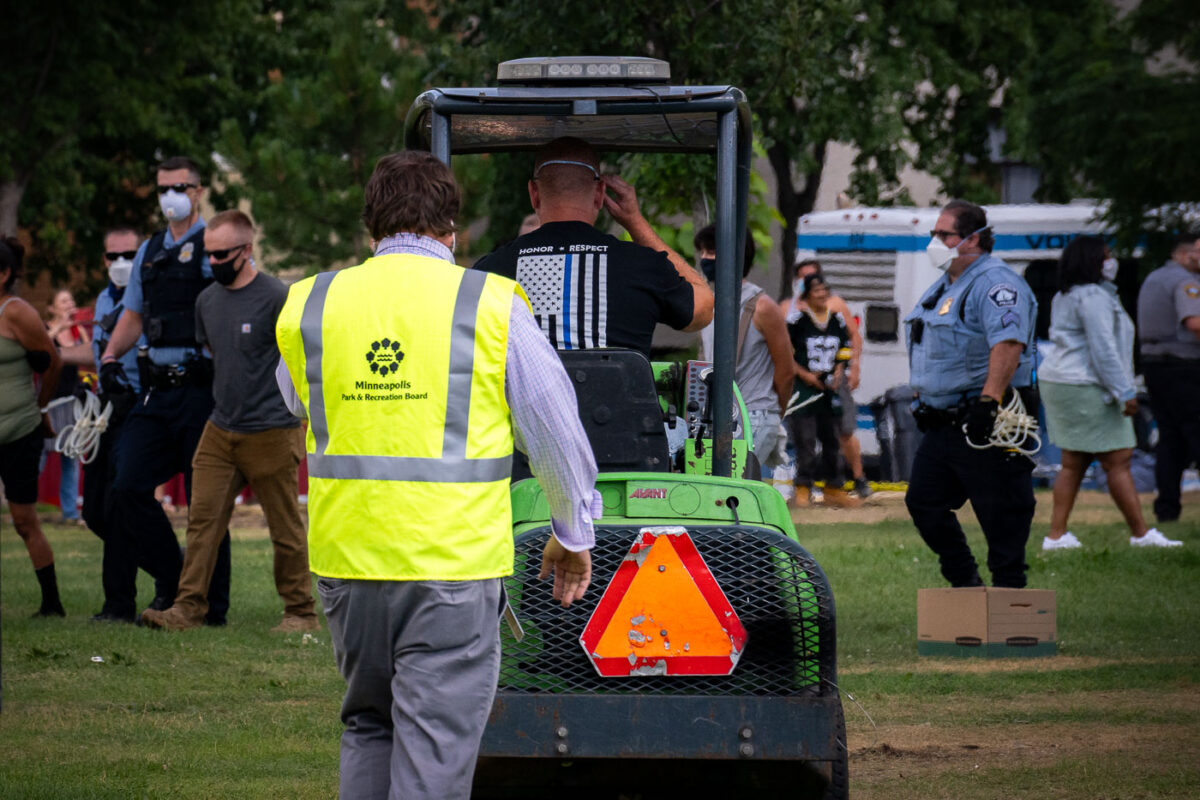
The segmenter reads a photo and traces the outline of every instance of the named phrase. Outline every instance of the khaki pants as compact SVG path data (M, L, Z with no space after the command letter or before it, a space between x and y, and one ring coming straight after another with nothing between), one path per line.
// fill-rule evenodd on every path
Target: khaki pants
M260 501L274 548L274 576L276 588L284 603L285 615L313 617L315 613L308 562L306 533L298 505L298 464L303 455L303 428L279 428L253 433L228 432L208 421L192 459L192 492L184 561L175 605L191 618L200 619L208 609L206 592L216 563L218 547L228 527L237 496L248 483Z

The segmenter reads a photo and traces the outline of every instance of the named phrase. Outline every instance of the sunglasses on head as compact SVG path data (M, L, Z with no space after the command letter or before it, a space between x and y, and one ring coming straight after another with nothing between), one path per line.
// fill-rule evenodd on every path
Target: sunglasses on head
M233 247L219 250L205 250L205 254L211 262L215 261L219 263L227 260L238 251L250 245L242 244Z
M107 260L112 261L122 258L130 259L131 260L136 256L137 250L128 250L126 251L113 251L105 252L104 256Z
M158 185L157 190L160 195L172 190L183 194L187 189L198 188L200 185L193 183L175 183L177 184L165 185Z

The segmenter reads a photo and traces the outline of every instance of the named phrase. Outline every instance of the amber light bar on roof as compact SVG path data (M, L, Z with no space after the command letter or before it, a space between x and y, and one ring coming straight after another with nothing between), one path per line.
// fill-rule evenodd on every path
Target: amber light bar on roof
M577 57L539 57L518 59L502 62L498 67L497 80L500 85L523 84L586 83L591 84L614 83L667 83L670 79L670 65L665 61L643 57L617 57L581 56Z

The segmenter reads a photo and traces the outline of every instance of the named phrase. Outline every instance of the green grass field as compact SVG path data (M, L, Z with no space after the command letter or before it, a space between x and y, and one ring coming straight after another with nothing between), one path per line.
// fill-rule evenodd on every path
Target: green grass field
M924 548L895 497L878 497L863 511L798 513L802 541L823 565L835 590L839 628L839 669L848 726L852 797L897 800L909 798L1196 798L1200 793L1200 635L1200 496L1187 499L1183 521L1163 528L1187 546L1169 551L1132 551L1115 511L1104 497L1084 496L1072 528L1087 544L1084 550L1043 555L1037 550L1049 509L1049 496L1039 492L1038 520L1030 550L1030 586L1058 590L1058 657L993 661L917 658L916 654L916 589L941 584L934 557ZM100 542L84 529L49 524L68 619L31 620L38 599L35 577L6 515L0 537L3 710L0 719L0 798L331 798L336 795L340 684L327 635L270 634L281 613L272 585L270 544L252 513L243 511L235 528L233 596L229 627L176 634L88 622L100 606ZM152 597L152 585L144 575L138 589L143 602ZM972 545L983 554L982 536L971 526Z

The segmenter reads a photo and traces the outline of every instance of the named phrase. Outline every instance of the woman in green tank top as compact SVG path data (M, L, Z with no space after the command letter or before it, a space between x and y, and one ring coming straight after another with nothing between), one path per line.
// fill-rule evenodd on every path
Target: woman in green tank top
M0 240L0 474L15 529L24 542L34 567L42 592L41 606L35 616L66 616L57 589L52 549L41 528L36 512L39 461L44 436L51 433L48 422L41 410L54 394L61 365L61 360L36 311L27 303L13 294L13 285L21 273L23 249L14 238ZM42 372L41 391L34 392L33 371Z

